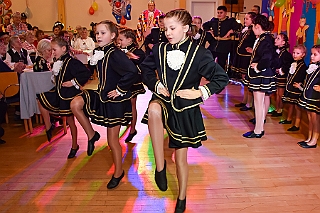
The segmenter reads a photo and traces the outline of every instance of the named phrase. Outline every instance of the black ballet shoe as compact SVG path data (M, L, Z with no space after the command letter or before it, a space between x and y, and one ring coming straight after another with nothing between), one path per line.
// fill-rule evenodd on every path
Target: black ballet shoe
M164 167L162 171L158 172L156 168L155 171L155 181L158 187L161 191L166 191L168 187L167 186L166 168L166 161L164 161Z
M276 112L276 110L271 110L273 111L268 111L267 115L268 114L272 114Z
M270 116L273 117L278 117L282 116L282 112L280 113L276 112L278 111L273 111L272 115Z
M52 132L54 128L52 124L49 130L46 130L46 133L48 141L50 142L52 138Z
M254 131L250 131L248 132L244 134L243 133L243 137L250 138L260 138L264 135L264 131L263 131L259 134L254 133Z
M180 200L178 197L177 202L175 208L175 213L181 213L185 212L186 206L186 197L184 200Z
M79 149L79 144L76 149L73 149L71 148L70 152L67 157L68 159L73 158L75 157L77 152Z
M317 146L317 144L312 145L308 145L306 142L304 143L297 144L301 147L304 148L316 148Z
M281 121L280 120L279 124L291 124L292 123L292 119L291 121L285 120Z
M234 107L243 107L247 105L244 103L239 103L234 105L236 106Z
M130 142L137 133L137 131L133 132L135 133L130 133L126 139L125 138L125 142Z
M109 189L113 189L116 188L119 184L121 180L124 176L125 175L124 170L123 173L119 176L121 177L115 178L113 174L112 178L107 185L108 190Z
M94 144L94 143L100 139L100 135L99 133L95 131L95 134L94 135L88 142L87 155L90 156L91 156L93 152L95 147Z
M305 141L301 141L297 143L298 145L308 143Z
M299 127L293 126L288 129L286 130L289 131L299 131L301 129Z
M252 107L247 107L246 105L242 107L241 106L240 111L245 111L252 110Z

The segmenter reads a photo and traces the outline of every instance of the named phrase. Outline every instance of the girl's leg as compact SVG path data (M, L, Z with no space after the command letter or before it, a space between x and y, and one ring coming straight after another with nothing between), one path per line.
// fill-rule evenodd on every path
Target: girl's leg
M40 103L38 100L38 103L39 109L43 118L45 125L47 131L50 130L52 123L51 125L49 111L44 108Z
M81 96L77 96L72 100L70 105L71 107L71 109L74 115L77 119L80 124L83 128L87 135L88 139L88 140L92 139L95 134L95 132L90 122L88 117L86 117L83 111L84 103L84 101L82 97Z
M247 93L247 98L248 96L247 101L247 107L253 107L253 94L250 90L249 92L247 85L245 88L247 88L248 92Z
M137 111L136 106L137 96L132 98L131 97L132 111L132 116L131 127L130 134L132 134L136 132L136 128L135 130L137 119Z
M182 148L180 149L176 149L175 151L175 155L176 169L178 181L179 189L179 197L178 195L179 200L183 200L186 198L186 194L188 178L188 167L187 156L188 148Z
M247 104L248 102L248 91L249 93L248 88L247 86L244 86L244 94L243 98L242 103Z
M307 141L307 143L311 141L312 137L313 129L312 112L308 111L307 110L308 122L309 120L308 125L309 125L308 128L308 137L305 141L306 143Z
M288 103L289 106L288 111L287 119L285 120L289 121L292 121L293 109L294 111L295 105L294 104Z
M72 149L76 149L78 148L77 139L77 128L75 124L74 116L73 115L71 116L67 116L67 122L70 128L72 137Z
M108 143L111 149L113 158L113 161L115 165L114 177L117 178L121 176L123 172L122 165L122 150L121 146L119 142L119 139L120 125L113 127L108 127L107 130L107 137Z
M265 93L260 91L255 91L253 92L255 107L255 114L256 122L255 126L254 133L259 134L264 130L264 120L266 116L266 112L265 105L264 100L265 102Z
M277 113L282 113L283 106L282 97L284 93L284 88L280 88L280 86L277 90Z
M270 95L265 95L264 100L264 120L265 120L267 115L270 104Z
M297 105L294 106L295 112L295 121L294 126L299 127L300 127L301 117L301 108Z
M154 101L149 104L148 111L148 127L152 142L156 165L156 168L158 172L162 171L164 167L164 139L163 130L162 113L162 109L159 103Z
M312 137L308 144L309 146L317 144L317 141L319 137L319 122L320 122L319 118L320 116L315 113L316 112L311 112L312 121L313 125L312 132Z

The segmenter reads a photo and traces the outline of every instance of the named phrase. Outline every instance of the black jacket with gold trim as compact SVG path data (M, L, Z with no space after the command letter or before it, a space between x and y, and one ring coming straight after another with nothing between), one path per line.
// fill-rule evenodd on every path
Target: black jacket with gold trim
M258 63L257 68L260 72L257 73L254 69L250 67L249 69L249 73L248 74L250 78L263 77L274 77L275 75L273 68L274 60L273 62L275 55L276 57L276 52L274 44L274 40L271 34L269 33L264 33L259 36L259 40L255 42L257 42L254 46L253 51L250 62L250 64L254 63Z
M57 60L59 60L63 61L63 65L60 69L59 73L56 78L55 83L56 81L56 87L55 87L58 93L60 98L64 100L70 100L82 92L81 90L76 88L75 86L69 87L64 87L61 85L65 82L73 80L79 87L84 85L89 79L91 75L91 74L87 67L84 65L78 60L73 58L67 53L63 55Z
M161 42L163 42L167 43L168 41L166 36L165 35L165 30L158 27L154 27L156 28L152 28L150 34L146 36L144 44L145 44L146 52L148 56L151 51L151 50L148 45L151 44L157 44Z
M221 92L228 83L228 76L221 66L214 62L211 52L203 47L196 44L187 38L178 44L173 45L168 43L167 44L161 43L153 47L153 55L148 56L143 63L139 65L142 73L142 78L145 85L152 91L154 95L166 102L171 104L171 105L175 111L182 111L189 108L194 107L202 103L202 99L200 98L189 100L178 97L174 94L181 89L191 89L193 88L198 89L202 77L205 77L210 82L203 86L207 91L209 95ZM179 70L175 71L170 68L167 63L167 53L173 49L178 49L186 54L185 57L185 61ZM168 97L163 96L156 93L156 88L160 81L168 90L171 95ZM158 76L155 71L156 69L158 73Z
M104 51L104 58L98 61L97 66L96 64L98 73L99 83L97 91L99 94L101 102L120 102L131 97L130 87L134 84L138 77L138 70L134 63L127 57L128 56L111 42L103 47L95 49L96 50ZM107 96L109 92L116 89L125 95L119 96L114 99L111 99Z
M221 39L223 40L219 40L219 38L223 38L230 30L236 31L240 29L242 25L238 23L235 18L231 18L227 17L224 19L220 19L214 18L209 21L204 23L202 28L206 31L212 30L213 31L215 40L212 43L209 48L212 51L216 52L227 53L231 51L232 42L231 41L231 37L225 39L227 39L228 40Z
M214 37L211 35L212 34L201 29L199 29L200 38L198 39L194 39L194 37L191 38L193 42L194 42L199 45L205 47L207 41L210 45L214 42Z
M252 27L248 27L250 28L243 33L241 33L240 38L239 45L238 43L237 50L237 54L241 56L245 56L250 57L251 55L251 53L247 52L246 48L248 47L252 48L256 39L256 37L253 31L252 32Z
M287 50L285 47L281 47L280 49L279 47L279 54L277 56L279 57L275 57L274 60L275 67L276 69L280 69L281 68L284 75L276 75L282 78L286 78L288 76L289 70L291 66L291 62L292 64L294 60L292 56Z

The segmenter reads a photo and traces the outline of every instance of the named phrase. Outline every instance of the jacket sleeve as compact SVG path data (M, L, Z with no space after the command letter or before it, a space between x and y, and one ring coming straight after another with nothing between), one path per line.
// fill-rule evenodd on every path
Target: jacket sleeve
M283 72L285 73L289 73L289 70L291 66L291 62L292 64L294 60L292 56L289 52L285 51L282 56L281 59L282 63L282 67L281 67Z
M110 59L110 64L113 70L118 73L121 77L117 84L117 85L116 89L120 92L122 93L126 93L135 82L137 80L138 76L138 72L137 68L134 64L125 54L125 53L119 50L118 50L111 52Z
M157 68L155 59L154 54L147 56L143 62L139 65L139 68L141 72L142 76L142 80L143 82L149 89L150 90L154 92L156 91L156 87L159 82L160 82L157 77L156 70ZM154 46L153 51L156 51ZM156 46L158 46L157 44Z
M89 70L83 63L76 59L72 59L69 63L70 63L71 73L74 78L73 80L80 86L82 86L86 84L89 79L91 75L91 73Z
M272 65L273 58L275 54L275 49L270 43L266 41L262 41L257 50L261 55L261 57L259 61L258 62L257 68L259 71L263 71L263 70L271 67Z
M221 92L227 85L229 81L228 75L225 71L219 64L215 63L211 53L209 50L206 50L202 57L201 56L201 60L198 73L209 81L210 82L203 86L207 91L208 95L211 96L212 94L216 94Z
M203 28L206 32L207 31L211 30L212 26L212 20L210 21L208 21L203 24Z

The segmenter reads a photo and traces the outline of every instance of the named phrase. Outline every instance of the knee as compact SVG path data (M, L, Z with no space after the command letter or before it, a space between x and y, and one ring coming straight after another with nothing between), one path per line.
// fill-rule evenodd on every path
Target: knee
M82 109L83 105L82 97L78 96L79 97L75 97L72 101L71 100L70 107L72 111Z
M148 116L149 118L156 117L161 117L161 112L162 110L160 104L156 102L152 102L149 104L148 111Z

